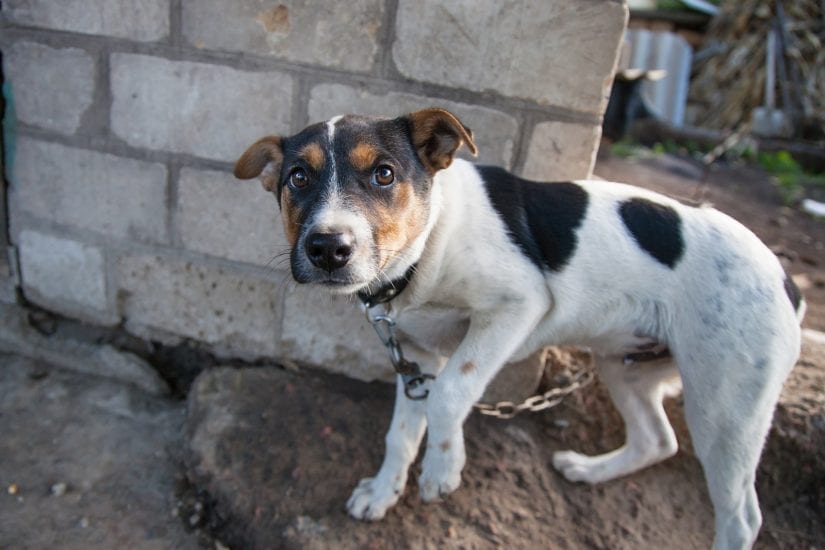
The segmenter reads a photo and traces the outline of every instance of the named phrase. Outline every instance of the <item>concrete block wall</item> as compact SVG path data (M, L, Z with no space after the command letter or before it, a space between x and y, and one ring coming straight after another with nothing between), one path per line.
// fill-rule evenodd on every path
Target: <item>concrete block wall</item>
M436 104L455 111L477 135L481 161L503 165L532 178L553 180L587 177L592 169L600 124L626 19L626 6L613 0L525 0L520 2L437 0L268 1L172 0L8 0L2 3L0 44L6 89L5 135L10 237L18 258L20 287L26 298L48 309L97 324L121 325L133 333L170 343L189 338L209 344L217 353L236 356L283 358L319 365L365 379L386 376L386 354L350 302L322 295L292 282L282 253L286 250L276 202L255 183L234 181L230 165L248 144L264 134L296 132L309 123L344 113L395 115Z

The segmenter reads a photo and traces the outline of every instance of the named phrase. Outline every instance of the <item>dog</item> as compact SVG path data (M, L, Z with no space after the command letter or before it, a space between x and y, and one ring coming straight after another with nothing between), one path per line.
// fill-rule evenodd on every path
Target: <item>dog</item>
M386 438L386 455L376 476L361 480L346 505L350 516L366 520L379 520L399 499L426 430L427 438L419 482L421 499L430 503L458 489L465 460L462 424L500 367L548 345L573 344L591 347L598 362L598 371L626 425L626 443L616 450L592 457L568 449L554 453L553 465L566 479L594 484L624 476L674 455L678 440L662 408L663 397L681 380L685 413L696 454L702 464L715 513L714 548L746 548L753 543L762 521L754 484L756 468L782 386L798 357L804 300L774 254L746 227L714 208L689 206L659 194L627 185L598 181L538 183L521 179L500 168L476 165L455 156L462 144L477 155L473 133L451 112L433 107L395 118L341 116L310 126L292 137L267 136L252 144L237 161L233 174L240 179L260 178L264 189L277 197L290 250L290 266L295 282L320 286L336 294L360 296L367 312L391 313L404 363L421 364L421 376L399 375L393 417ZM648 364L632 360L653 347L668 350Z

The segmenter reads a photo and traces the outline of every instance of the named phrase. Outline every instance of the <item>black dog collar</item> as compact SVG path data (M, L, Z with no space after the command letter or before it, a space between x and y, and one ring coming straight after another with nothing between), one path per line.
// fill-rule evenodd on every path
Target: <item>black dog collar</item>
M403 276L394 280L390 281L378 288L375 292L360 291L356 294L368 309L380 304L387 303L402 293L409 283L415 270L417 264L413 264L407 270Z

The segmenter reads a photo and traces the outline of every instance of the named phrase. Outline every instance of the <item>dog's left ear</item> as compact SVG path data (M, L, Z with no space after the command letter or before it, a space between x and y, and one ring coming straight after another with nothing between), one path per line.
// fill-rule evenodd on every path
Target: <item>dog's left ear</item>
M410 126L411 140L422 162L431 174L448 167L452 162L456 152L463 142L474 156L477 156L477 148L473 138L472 131L462 124L458 118L447 110L436 108L431 108L411 113L405 117Z

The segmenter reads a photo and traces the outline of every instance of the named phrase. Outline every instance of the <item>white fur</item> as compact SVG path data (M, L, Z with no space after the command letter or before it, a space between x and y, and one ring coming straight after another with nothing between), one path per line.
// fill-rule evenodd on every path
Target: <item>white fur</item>
M411 285L391 304L405 338L405 351L437 378L430 384L430 396L423 402L407 400L399 383L393 420L386 438L386 457L376 477L362 480L347 504L350 513L357 518L378 519L398 500L426 428L427 440L420 483L421 498L430 502L458 488L465 459L462 424L488 383L505 363L525 356L543 346L570 343L590 346L600 361L600 372L627 426L627 441L621 448L592 458L569 450L556 453L552 464L570 480L598 483L631 473L675 454L677 441L662 408L662 400L680 374L684 388L685 412L698 458L703 464L716 516L715 548L745 548L753 543L761 521L754 485L755 469L782 384L798 357L800 341L798 320L783 287L784 273L776 257L744 226L711 208L691 208L657 194L621 184L589 181L577 182L588 192L589 202L574 254L560 272L540 272L509 238L504 224L492 207L474 166L460 159L436 175L433 203L439 205L430 224L408 257L419 262ZM684 255L672 270L651 257L632 239L617 213L619 201L639 196L674 208L682 219ZM668 345L674 358L651 365L626 365L620 361L627 349L650 339Z

